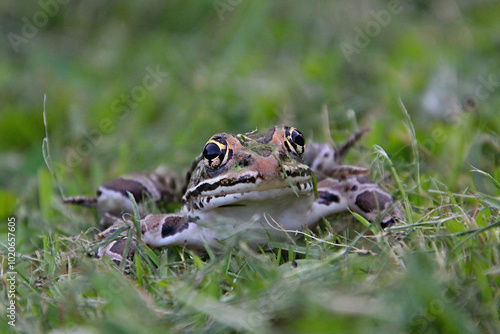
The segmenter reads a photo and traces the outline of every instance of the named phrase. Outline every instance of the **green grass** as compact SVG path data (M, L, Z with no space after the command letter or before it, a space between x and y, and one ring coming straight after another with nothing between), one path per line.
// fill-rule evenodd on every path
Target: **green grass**
M71 2L62 6L16 54L7 38L0 40L0 237L2 260L0 302L8 306L7 257L8 218L16 217L16 328L8 326L5 307L1 309L0 332L80 332L215 332L494 333L500 331L500 117L498 38L500 7L497 1L440 1L402 2L402 10L348 62L338 45L352 41L357 27L363 29L376 13L389 7L382 1L323 2L243 1L224 12L222 21L213 2L176 1L161 3L153 1L109 3ZM337 144L363 126L373 129L348 156L345 162L371 168L373 177L403 202L408 224L392 228L385 238L348 214L324 222L296 242L271 243L271 251L251 249L241 242L229 243L223 252L196 253L180 248L154 249L138 246L133 264L126 268L88 256L96 247L97 216L93 211L62 206L61 195L92 194L102 182L126 172L153 169L163 163L182 174L213 133L260 131L283 122L299 128L308 139L327 140L326 127ZM21 34L24 16L30 20L42 7L33 3L0 3L0 30L6 38L10 32ZM425 113L421 101L428 91L446 96L438 108L445 116ZM53 173L47 169L42 153L44 96ZM472 101L475 105L445 118L454 98L459 102ZM169 74L159 76L154 88L144 90L144 79L155 69ZM321 111L326 104L329 120L325 123ZM131 101L123 100L123 94L137 96Z

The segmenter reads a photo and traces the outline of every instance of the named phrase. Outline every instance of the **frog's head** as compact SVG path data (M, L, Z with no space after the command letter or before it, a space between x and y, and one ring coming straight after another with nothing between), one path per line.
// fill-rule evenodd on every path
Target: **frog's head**
M205 214L213 210L226 213L231 209L237 215L242 214L242 219L246 219L253 212L265 212L274 206L278 210L293 207L302 207L296 202L311 200L313 191L312 171L302 160L303 153L305 148L305 139L301 132L292 126L273 127L264 134L252 134L236 135L224 133L214 135L206 144L193 172L183 199L185 213L196 215Z

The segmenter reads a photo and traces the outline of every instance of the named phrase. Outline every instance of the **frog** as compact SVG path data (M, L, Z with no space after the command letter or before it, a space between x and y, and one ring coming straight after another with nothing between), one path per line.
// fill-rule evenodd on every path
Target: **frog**
M340 149L324 143L313 143L308 150L304 135L297 128L283 125L271 127L268 131L262 134L254 132L243 134L219 133L212 136L206 143L201 153L195 160L183 186L180 212L145 214L139 220L141 241L151 247L184 246L197 249L216 248L231 236L244 233L245 239L255 244L264 244L270 240L284 240L292 235L297 235L302 229L311 229L323 219L348 211L356 212L370 222L377 223L384 229L405 219L399 203L386 191L368 178L369 169L341 164L342 157L366 131L362 130L353 135ZM99 249L97 257L107 256L117 263L123 260L127 238L122 237ZM110 219L113 223L98 235L103 238L112 234L121 226L135 226L132 218L115 217ZM121 184L109 182L107 187L120 186L114 193L124 196L125 190ZM109 217L117 211L107 212L103 205L100 212ZM136 242L134 238L126 258L130 256ZM78 204L76 200L66 200L67 203ZM102 188L98 195L103 196Z

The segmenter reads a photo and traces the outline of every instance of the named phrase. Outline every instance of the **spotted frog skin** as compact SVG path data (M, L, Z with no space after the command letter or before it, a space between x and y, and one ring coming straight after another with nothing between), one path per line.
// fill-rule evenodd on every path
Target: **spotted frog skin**
M390 195L367 178L368 170L359 167L340 165L340 161L347 150L360 138L364 131L358 132L338 150L331 145L313 143L307 150L303 134L292 126L271 127L265 134L237 134L222 133L211 136L200 155L195 161L182 197L182 210L176 214L150 214L143 217L140 222L143 242L153 247L184 245L196 248L217 247L225 239L242 232L247 240L260 244L265 243L271 239L284 238L286 232L300 231L305 227L313 227L323 218L349 210L356 212L373 222L379 222L383 228L393 225L399 219L403 219L402 211ZM119 263L125 248L125 238L112 242L98 251L98 256L107 255ZM133 225L132 220L112 218L113 224L99 235L109 235L125 224ZM116 211L106 210L107 206L101 205L100 212L107 217L115 215ZM110 192L123 195L127 189L118 187ZM81 204L75 198L66 199L67 203ZM154 192L151 187L143 187L143 193ZM130 212L124 204L123 211ZM104 193L101 188L98 197ZM154 200L162 196L150 197Z

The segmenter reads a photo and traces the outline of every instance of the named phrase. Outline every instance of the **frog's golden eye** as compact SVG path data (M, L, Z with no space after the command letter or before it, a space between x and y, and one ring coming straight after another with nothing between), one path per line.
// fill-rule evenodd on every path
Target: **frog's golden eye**
M300 131L295 128L291 127L285 127L285 145L288 150L289 151L296 154L301 157L303 155L305 147L305 139L303 135Z
M226 163L228 159L228 154L227 143L225 138L220 136L216 136L209 140L206 144L203 151L203 157L205 166L212 169L220 167Z

